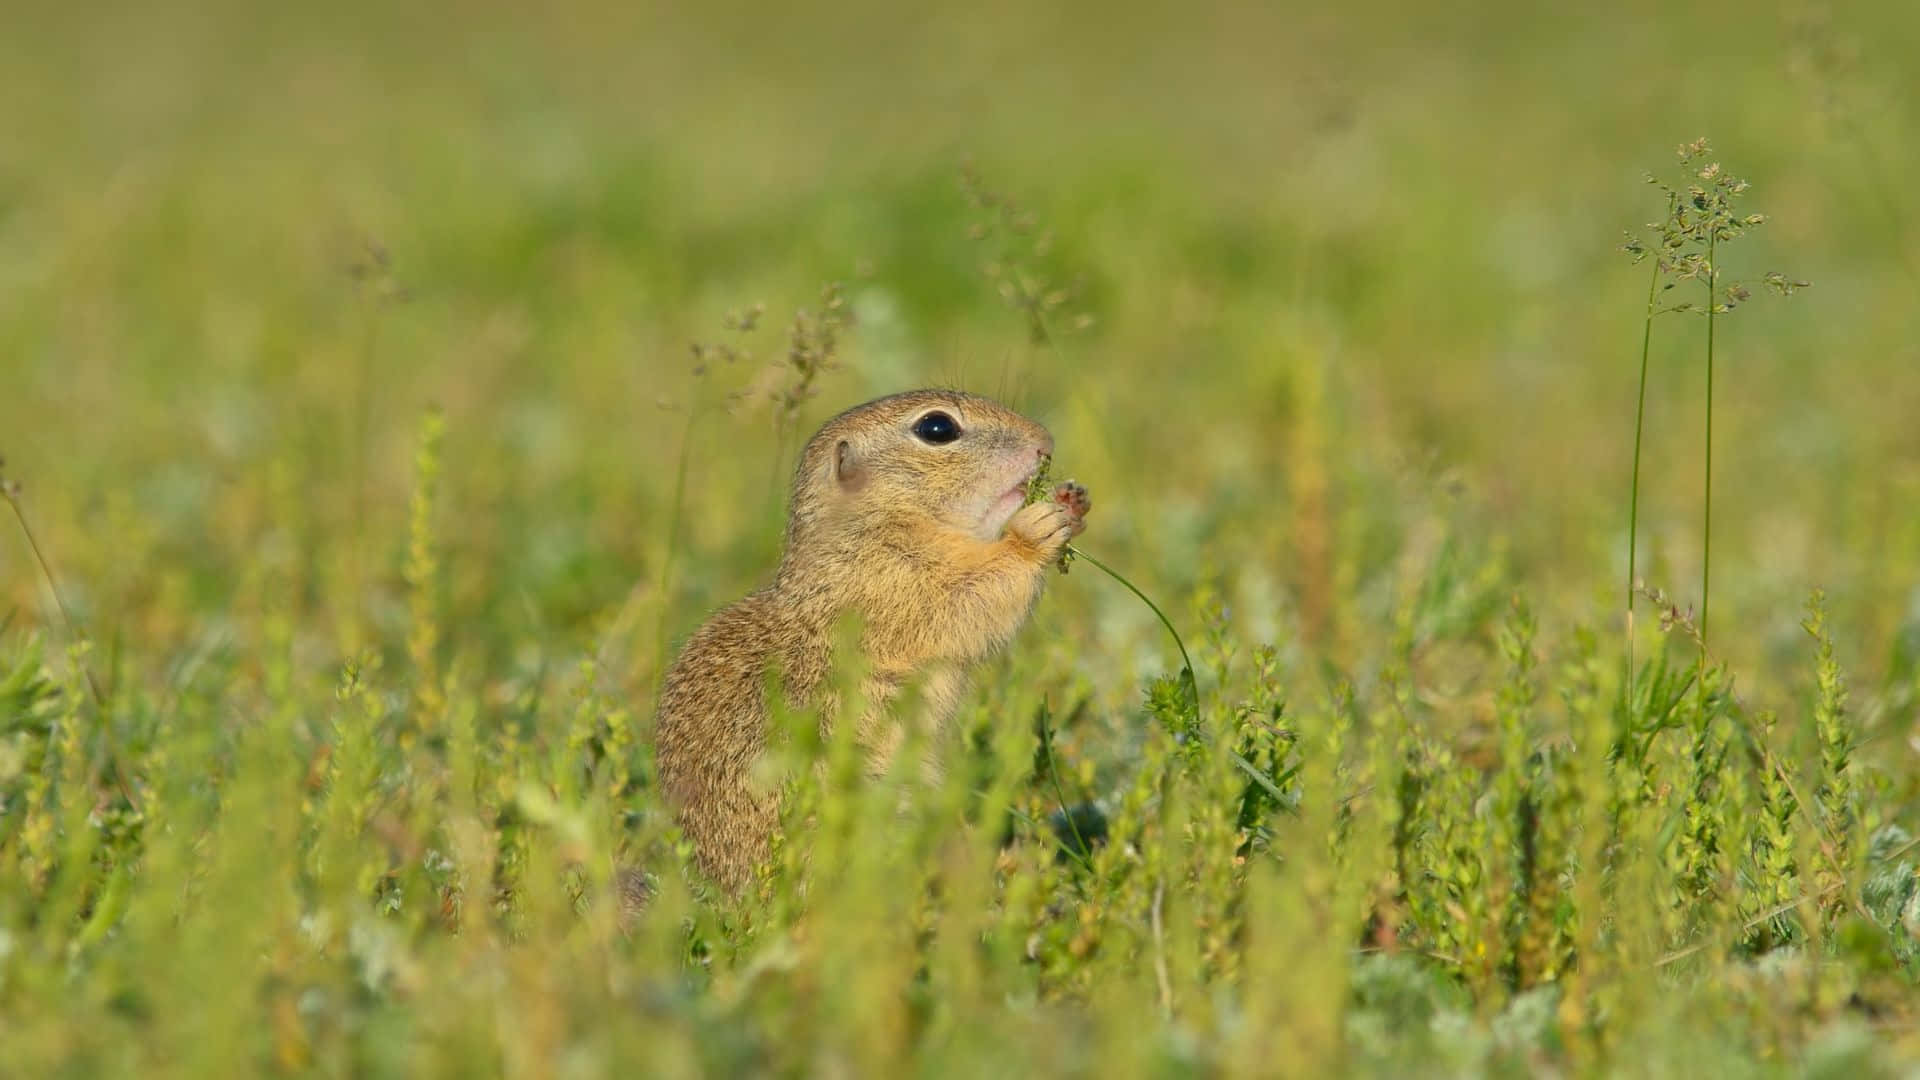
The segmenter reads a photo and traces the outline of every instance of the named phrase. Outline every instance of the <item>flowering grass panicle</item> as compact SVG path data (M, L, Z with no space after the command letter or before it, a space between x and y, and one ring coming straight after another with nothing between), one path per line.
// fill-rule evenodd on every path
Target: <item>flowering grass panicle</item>
M1665 218L1648 224L1646 235L1629 232L1622 247L1636 263L1651 260L1636 406L1629 505L1629 540L1626 620L1629 663L1631 667L1634 601L1641 584L1638 574L1639 498L1646 401L1653 325L1657 315L1699 314L1707 326L1704 344L1705 402L1703 442L1701 597L1698 625L1704 651L1711 589L1713 478L1713 416L1717 319L1750 300L1755 283L1785 297L1810 284L1777 271L1765 271L1758 279L1742 280L1727 276L1720 263L1720 249L1767 221L1764 214L1745 212L1740 207L1752 185L1721 167L1704 138L1679 146L1677 164L1671 175L1648 173L1647 182L1665 195ZM1674 292L1684 286L1698 286L1692 297Z

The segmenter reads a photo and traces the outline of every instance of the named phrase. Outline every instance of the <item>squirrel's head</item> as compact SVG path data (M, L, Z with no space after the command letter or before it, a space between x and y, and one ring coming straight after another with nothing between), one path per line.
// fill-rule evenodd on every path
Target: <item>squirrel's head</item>
M840 533L914 528L923 523L989 541L997 536L1024 501L1024 489L1054 444L1043 426L990 399L957 391L918 390L882 398L854 407L827 422L803 449L797 470L790 519L789 544L822 536L850 539Z

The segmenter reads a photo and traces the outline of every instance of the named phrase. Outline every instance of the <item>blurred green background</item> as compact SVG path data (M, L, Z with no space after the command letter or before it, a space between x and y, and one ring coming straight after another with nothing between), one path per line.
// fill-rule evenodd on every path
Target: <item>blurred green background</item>
M939 381L1006 397L1055 429L1059 470L1089 484L1097 506L1086 544L1189 619L1192 589L1215 588L1237 630L1302 657L1364 665L1441 544L1543 612L1546 636L1617 627L1645 271L1619 251L1623 231L1661 216L1643 175L1704 134L1771 221L1723 254L1736 276L1780 269L1815 286L1786 301L1762 296L1721 323L1713 638L1735 665L1802 659L1801 600L1826 587L1844 662L1868 684L1901 675L1920 616L1920 375L1915 374L1920 231L1908 192L1920 153L1920 7L1911 4L1299 5L720 3L692 5L12 5L0 59L0 444L79 618L110 651L115 680L155 679L193 651L250 634L269 577L295 581L302 656L326 678L360 609L398 640L412 440L430 403L447 410L445 550L449 646L490 675L595 641L625 609L632 643L616 672L635 693L650 685L661 646L768 571L776 544L777 390L788 322L838 280L858 321L798 427L879 392ZM1698 594L1703 320L1676 314L1655 325L1643 513L1644 577L1687 601ZM1077 574L1055 589L1040 618L1062 664L1130 700L1129 676L1168 664L1147 615L1109 583ZM1053 344L1036 344L982 269L1007 254L961 189L964 161L1039 223L1010 253L1041 280L1071 287ZM40 624L51 611L23 544L0 542L0 618ZM696 374L689 343L722 340L753 354ZM757 334L723 330L724 313L761 303ZM689 462L683 512L672 509L683 446Z
M925 1074L1018 1068L1123 1075L1493 1068L1697 1075L1797 1066L1865 1077L1870 1056L1911 1055L1920 894L1912 858L1920 665L1920 111L1920 4L1881 2L1526 4L879 4L0 3L0 451L105 689L89 697L21 529L0 525L0 1071L223 1075L267 1067L346 1074L808 1071L847 1076L910 1053ZM646 742L654 682L677 640L771 571L796 440L848 404L927 382L995 394L1052 427L1057 471L1092 489L1087 548L1164 606L1199 662L1190 724L1167 638L1144 605L1084 563L1053 582L1008 659L985 670L962 718L1020 841L1006 849L963 774L903 833L880 786L828 797L786 853L824 868L736 911L687 880L652 784ZM1620 244L1666 208L1644 177L1704 135L1768 221L1718 253L1729 278L1811 280L1790 299L1760 294L1717 323L1712 642L1740 701L1679 691L1694 653L1617 699L1635 396L1649 273ZM1653 326L1641 507L1641 574L1687 606L1700 598L1705 320L1672 313ZM1105 806L1114 835L1087 875L1057 859L1042 819L1084 798ZM817 326L831 282L854 319L817 379L789 363L791 327ZM661 886L637 936L615 929L606 881L636 864ZM446 418L437 491L419 496L417 445L434 407ZM1800 621L1811 589L1823 587L1839 664L1825 668ZM1002 291L1045 299L1045 334ZM1662 632L1643 606L1641 662Z

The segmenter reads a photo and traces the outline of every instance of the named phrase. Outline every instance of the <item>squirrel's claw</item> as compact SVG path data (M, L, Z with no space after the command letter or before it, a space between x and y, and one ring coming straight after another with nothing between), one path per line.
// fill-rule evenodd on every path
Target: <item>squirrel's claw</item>
M1085 530L1085 517L1091 508L1091 500L1086 488L1075 481L1069 480L1057 486L1052 493L1051 500L1068 510L1073 520L1071 535L1076 536Z

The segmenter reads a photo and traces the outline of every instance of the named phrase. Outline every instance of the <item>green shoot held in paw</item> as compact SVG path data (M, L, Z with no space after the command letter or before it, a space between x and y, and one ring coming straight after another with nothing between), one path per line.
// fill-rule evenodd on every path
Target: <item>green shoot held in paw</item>
M1069 543L1064 551L1059 565L1064 573L1070 560L1083 559L1111 578L1146 605L1169 635L1181 657L1183 665L1177 681L1177 689L1189 709L1186 722L1187 734L1198 735L1201 704L1195 667L1182 637L1162 608L1125 576L1096 557ZM1244 755L1229 748L1228 754L1233 764L1274 797L1285 801L1283 794L1269 776ZM1025 504L1030 505L1049 493L1051 460L1049 455L1042 458L1040 467L1026 487Z
M1023 505L1031 505L1051 495L1051 470L1052 458L1049 454L1043 456L1039 466L1034 475L1027 483L1024 495ZM1062 574L1067 573L1073 558L1079 553L1069 544L1062 552L1056 564Z

